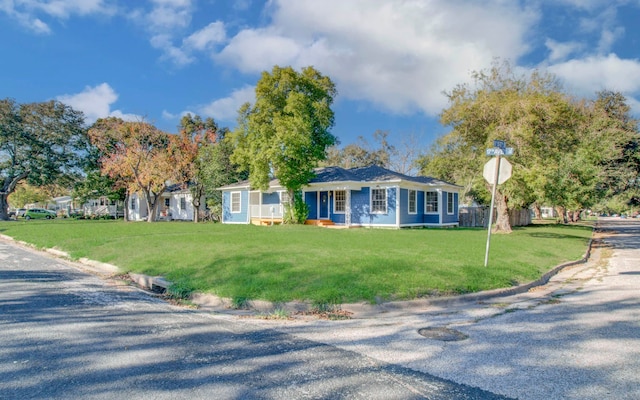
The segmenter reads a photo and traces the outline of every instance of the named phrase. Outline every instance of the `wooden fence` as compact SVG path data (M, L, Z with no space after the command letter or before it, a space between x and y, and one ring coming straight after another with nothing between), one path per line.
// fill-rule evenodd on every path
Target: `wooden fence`
M464 227L487 227L489 220L489 207L461 207L459 210L459 226ZM515 209L509 211L509 217L511 226L525 226L531 224L531 212L527 209ZM493 222L495 223L496 214L494 209L494 215Z

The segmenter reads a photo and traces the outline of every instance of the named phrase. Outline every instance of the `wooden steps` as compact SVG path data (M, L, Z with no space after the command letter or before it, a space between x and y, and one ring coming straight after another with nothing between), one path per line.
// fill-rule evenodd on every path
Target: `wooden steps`
M315 219L311 220L306 220L305 223L307 225L313 225L318 226L327 227L335 225L335 223L333 221L329 220L320 220Z
M280 224L282 223L282 219L277 218L271 219L273 218L251 218L251 223L255 225L267 226Z

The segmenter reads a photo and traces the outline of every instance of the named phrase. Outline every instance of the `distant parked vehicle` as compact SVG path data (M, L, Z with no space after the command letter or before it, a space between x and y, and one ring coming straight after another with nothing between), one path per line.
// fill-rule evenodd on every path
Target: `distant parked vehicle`
M33 209L29 209L24 213L24 217L26 220L35 219L52 219L57 217L56 213L52 211L40 208L31 208Z
M26 210L25 208L18 208L20 209L12 210L9 213L9 217L12 218L19 219L17 218L23 217Z

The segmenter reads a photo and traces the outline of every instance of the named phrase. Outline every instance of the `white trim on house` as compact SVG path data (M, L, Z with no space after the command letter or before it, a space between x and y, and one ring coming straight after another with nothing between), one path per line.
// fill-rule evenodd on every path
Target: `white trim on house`
M447 215L454 215L455 211L455 199L452 192L447 192L447 198L446 203L447 211ZM449 211L449 197L451 197L451 211Z
M347 202L346 204L347 194L346 196L347 190L342 190L338 189L333 191L333 213L336 214L346 214ZM337 193L339 192L344 193L344 195L341 201L343 202L343 210L339 211L337 207L338 198Z
M424 214L436 215L439 214L441 208L440 205L440 197L437 189L432 189L434 190L426 190L424 191L425 195L424 206ZM427 211L428 199L428 193L435 193L436 195L436 211Z
M388 214L388 188L386 187L371 187L370 191L369 192L369 203L370 209L371 214L377 214L384 215ZM374 211L373 202L373 191L384 190L384 211Z
M443 192L442 190L438 190L438 194L439 210L439 221L442 222L443 220L444 214L443 199Z
M240 214L242 211L242 192L229 192L229 201L231 204L231 214ZM234 197L237 197L237 200L234 201ZM237 206L237 208L235 207L233 206Z
M417 201L418 195L417 197L418 190L414 189L407 189L408 194L407 205L407 213L410 215L417 215ZM414 195L414 199L413 203L414 207L414 211L412 213L411 208L411 195L412 191Z

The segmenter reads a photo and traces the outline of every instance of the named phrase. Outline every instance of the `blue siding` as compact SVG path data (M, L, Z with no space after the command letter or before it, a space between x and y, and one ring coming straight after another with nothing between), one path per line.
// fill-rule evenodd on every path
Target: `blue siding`
M423 216L420 210L424 208L424 205L420 206L420 191L416 191L416 214L409 214L409 189L400 189L400 200L399 204L400 214L400 225L406 225L423 224ZM424 203L424 194L421 199Z
M396 218L397 192L396 188L387 188L387 214L370 213L370 188L366 187L359 191L351 191L351 224L368 225L385 225L396 226Z
M424 214L424 218L423 220L425 224L439 224L439 214Z
M453 197L454 202L453 205L453 214L447 214L447 199L448 193L443 191L443 224L451 223L455 223L459 222L458 213L458 194L454 192Z
M231 191L227 191L223 192L222 205L223 221L226 223L248 223L249 195L248 190L240 190L241 200L241 213L231 213Z

